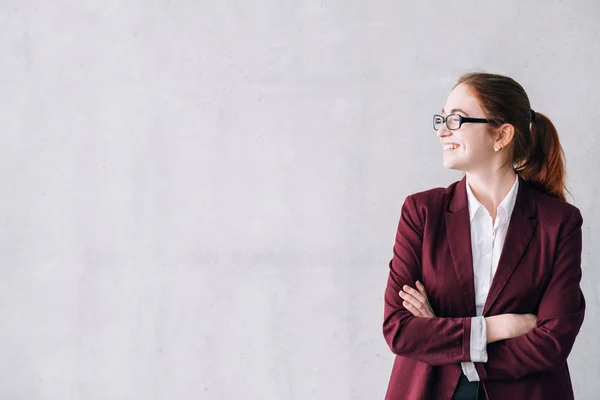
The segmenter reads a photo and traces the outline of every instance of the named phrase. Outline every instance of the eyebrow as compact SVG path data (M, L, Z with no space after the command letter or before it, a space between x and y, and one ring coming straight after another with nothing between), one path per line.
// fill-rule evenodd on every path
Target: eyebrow
M453 108L455 109L451 109L449 114L451 114L457 112L461 112L466 115L464 116L469 116L469 114L465 111L459 108ZM444 115L445 111L446 110L442 109L442 115Z

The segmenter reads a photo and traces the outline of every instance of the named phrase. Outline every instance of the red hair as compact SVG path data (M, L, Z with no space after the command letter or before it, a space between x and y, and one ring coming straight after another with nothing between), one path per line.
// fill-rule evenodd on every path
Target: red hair
M550 119L539 112L532 112L528 97L523 87L511 78L502 75L483 73L469 73L460 77L455 87L462 83L468 85L479 102L488 119L493 120L493 124L497 126L508 123L514 126L514 136L509 149L509 153L516 173L529 183L551 196L566 201L565 194L565 170L564 153L560 143L557 131Z

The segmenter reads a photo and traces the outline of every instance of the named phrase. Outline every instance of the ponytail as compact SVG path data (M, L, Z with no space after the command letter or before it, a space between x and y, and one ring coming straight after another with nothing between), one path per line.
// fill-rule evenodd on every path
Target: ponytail
M516 172L527 182L551 196L566 201L565 194L565 170L564 153L560 143L557 131L551 120L541 113L532 111L532 119L530 131L531 137L529 153L525 160L516 168Z
M515 131L512 143L512 153L508 160L514 164L514 169L522 178L533 186L551 196L565 201L565 168L564 155L556 129L550 120L545 115L532 111L528 96L523 87L513 79L502 75L477 72L473 72L462 75L455 86L463 83L469 86L478 100L487 118L493 120L496 127L506 123L513 124Z

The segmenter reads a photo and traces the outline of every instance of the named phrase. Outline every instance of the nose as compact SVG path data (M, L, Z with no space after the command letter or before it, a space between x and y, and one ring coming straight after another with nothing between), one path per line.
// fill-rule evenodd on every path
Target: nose
M442 123L437 132L438 137L440 138L444 138L450 136L452 133L447 127L445 123Z

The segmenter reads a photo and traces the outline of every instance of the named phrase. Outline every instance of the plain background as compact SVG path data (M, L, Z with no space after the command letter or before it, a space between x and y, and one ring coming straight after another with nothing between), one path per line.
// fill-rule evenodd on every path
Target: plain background
M394 359L382 337L383 295L401 205L406 195L459 180L460 172L445 170L441 163L441 146L431 126L431 115L440 111L456 79L463 72L475 70L507 74L525 86L534 109L549 116L557 126L567 158L569 199L584 215L583 289L588 303L586 318L569 360L577 399L597 399L600 392L600 281L599 138L600 4L596 1L300 1L139 1L0 1L0 398L15 400L58 399L383 399Z

